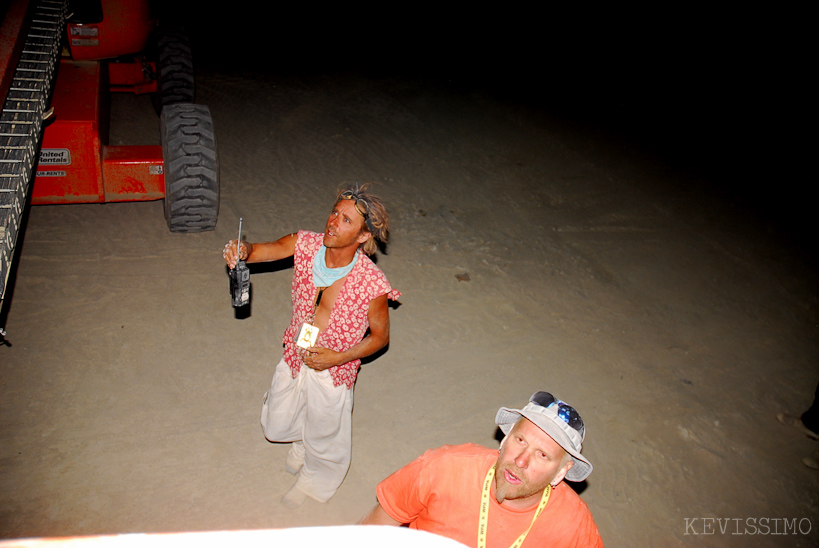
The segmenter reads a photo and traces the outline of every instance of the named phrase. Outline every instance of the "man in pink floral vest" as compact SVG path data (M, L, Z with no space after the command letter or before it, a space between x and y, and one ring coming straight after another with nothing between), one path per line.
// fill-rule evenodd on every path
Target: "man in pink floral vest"
M339 193L322 234L306 231L290 234L274 242L258 243L241 242L237 256L236 241L227 242L223 255L229 267L234 268L240 259L250 263L273 261L293 257L294 267L291 289L293 316L283 336L284 351L263 401L261 423L266 439L275 442L292 442L285 464L286 471L299 477L281 501L287 506L298 507L308 496L324 503L335 494L350 467L353 388L361 360L383 348L389 341L389 318L388 299L397 300L401 293L392 289L385 275L369 258L377 249L376 241L387 242L388 215L381 201L369 192L367 186L355 184Z

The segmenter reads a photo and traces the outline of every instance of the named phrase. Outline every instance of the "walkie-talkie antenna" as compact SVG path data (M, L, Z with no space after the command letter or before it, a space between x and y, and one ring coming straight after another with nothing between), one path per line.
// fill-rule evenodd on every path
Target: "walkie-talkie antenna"
M244 218L240 217L239 222L239 232L237 240L237 262L240 258L240 247L241 243L242 227L243 219Z

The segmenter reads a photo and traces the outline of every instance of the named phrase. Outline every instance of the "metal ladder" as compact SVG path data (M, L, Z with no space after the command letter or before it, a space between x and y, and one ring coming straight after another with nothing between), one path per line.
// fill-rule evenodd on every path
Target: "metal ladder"
M63 0L35 0L30 7L31 22L26 35L24 45L0 114L0 305L3 299L23 216L25 211L42 138L43 124L48 115L48 107L53 89L64 35L67 2Z

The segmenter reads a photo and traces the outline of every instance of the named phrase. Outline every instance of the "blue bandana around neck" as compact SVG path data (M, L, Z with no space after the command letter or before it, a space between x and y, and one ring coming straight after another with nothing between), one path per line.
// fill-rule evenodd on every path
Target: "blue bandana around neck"
M356 263L358 258L357 251L352 261L347 266L336 268L329 268L326 264L326 247L322 244L314 259L312 271L313 277L313 282L316 287L328 287L337 280L349 274Z

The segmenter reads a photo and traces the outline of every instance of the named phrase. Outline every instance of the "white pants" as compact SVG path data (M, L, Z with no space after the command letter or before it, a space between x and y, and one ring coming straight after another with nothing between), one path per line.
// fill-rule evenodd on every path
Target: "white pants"
M334 495L349 470L351 458L351 431L353 400L353 390L343 385L335 387L328 370L319 372L303 365L294 380L288 365L283 358L276 367L270 388L265 394L261 414L261 424L266 439L275 442L294 442L290 455L303 456L303 464L295 486L319 502L326 502Z

